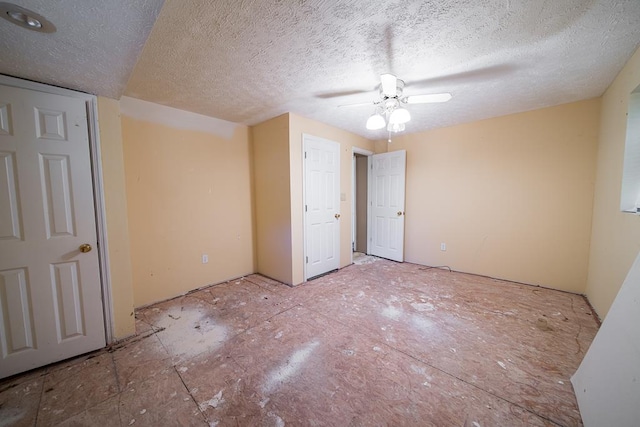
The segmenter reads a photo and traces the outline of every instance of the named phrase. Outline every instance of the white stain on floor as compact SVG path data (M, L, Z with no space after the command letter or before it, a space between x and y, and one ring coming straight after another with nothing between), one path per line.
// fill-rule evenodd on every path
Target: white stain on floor
M274 427L283 427L285 426L285 422L283 421L281 417L280 417L276 414L272 412L269 412L267 415L274 420Z
M399 309L395 307L391 306L387 306L382 310L382 314L383 316L393 320L397 320L402 316L403 312Z
M506 370L507 369L505 363L504 363L501 361L497 361L497 363L501 368Z
M295 351L288 359L285 363L277 367L268 374L265 383L263 384L262 391L267 394L273 391L281 384L288 381L300 371L307 360L319 344L319 342L314 340L308 343L301 348Z
M432 378L431 376L427 374L426 369L427 368L415 365L411 365L411 369L414 373L422 376L426 381L422 382L422 385L428 388L431 388L431 384Z
M411 318L411 325L417 329L423 332L430 332L434 325L434 322L422 316L416 315L412 315Z
M219 406L225 402L225 401L222 394L224 390L220 390L214 397L207 401L201 403L200 406L201 411L203 411L207 409L207 407L211 407L215 409Z
M172 307L164 313L156 323L157 327L164 328L157 336L170 355L182 361L193 357L204 352L211 352L221 346L227 340L227 328L223 325L216 323L214 319L207 316L204 305L192 306Z
M434 311L436 307L432 304L427 302L423 302L421 303L411 303L411 306L416 310L421 312L430 311Z

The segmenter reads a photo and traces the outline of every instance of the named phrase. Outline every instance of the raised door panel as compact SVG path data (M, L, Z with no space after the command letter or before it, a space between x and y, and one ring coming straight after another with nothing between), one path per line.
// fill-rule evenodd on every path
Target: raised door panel
M51 272L57 333L59 342L79 336L85 335L84 308L82 304L82 287L80 281L78 266L78 262L65 262L51 265Z
M16 269L0 271L0 316L2 320L0 327L0 337L3 359L14 355L17 353L36 349L33 313L34 308L31 296L31 291L26 267Z
M47 233L47 238L67 236L71 236L75 235L75 230L72 205L70 182L71 178L69 164L69 156L65 155L60 155L40 154L40 168L43 203L45 207L44 217Z
M35 123L36 137L40 139L46 139L62 141L67 141L67 121L65 112L39 107L34 107L35 119Z
M18 204L19 197L15 169L15 154L8 152L0 152L0 239L16 239L20 240L22 237L22 222L20 208Z
M12 135L12 123L11 104L5 103L0 102L0 135Z

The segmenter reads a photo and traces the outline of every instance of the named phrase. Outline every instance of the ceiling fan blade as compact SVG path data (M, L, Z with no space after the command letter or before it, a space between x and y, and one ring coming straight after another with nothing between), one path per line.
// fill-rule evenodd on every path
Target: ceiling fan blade
M511 64L498 64L455 73L451 73L437 76L430 77L420 80L414 80L407 82L407 85L413 88L417 88L421 86L426 86L460 84L467 84L482 81L497 79L504 77L517 71L518 67Z
M381 84L383 96L390 97L396 96L397 92L397 76L390 74L382 74L381 77Z
M367 106L375 105L376 103L377 102L370 101L369 102L365 102L346 104L338 105L338 108L346 107L350 107Z
M315 98L325 99L329 99L343 97L360 94L369 93L376 88L372 88L370 89L361 89L347 90L335 92L319 93L315 94Z
M441 93L437 94L432 94L418 95L410 96L406 97L406 104L432 103L440 103L449 101L452 97L450 93Z

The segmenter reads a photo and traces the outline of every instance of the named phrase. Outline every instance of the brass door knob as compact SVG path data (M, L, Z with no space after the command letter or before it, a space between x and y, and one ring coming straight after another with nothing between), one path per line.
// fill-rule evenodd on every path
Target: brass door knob
M398 216L402 216L403 214L403 212L402 211L398 211L397 214Z
M336 214L333 216L337 219L341 218L340 217L340 214Z
M92 250L92 246L89 244L85 244L87 243L80 245L79 248L80 252L85 253L89 252Z

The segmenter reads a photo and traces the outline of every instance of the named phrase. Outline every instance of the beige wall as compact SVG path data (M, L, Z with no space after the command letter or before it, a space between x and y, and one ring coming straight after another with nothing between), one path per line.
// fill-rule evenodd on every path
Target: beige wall
M429 265L448 265L453 269L575 292L584 292L589 251L600 101L595 99L394 138L388 150L407 149L407 157L405 256L407 261ZM440 251L440 242L446 243L447 251Z
M602 317L606 315L627 273L640 249L640 216L619 212L626 128L627 110L629 95L640 83L640 49L629 60L602 98L602 110L600 120L599 146L597 161L597 174L593 215L592 239L586 291L587 296L598 314Z
M262 123L251 127L251 141L253 156L253 166L256 238L256 270L262 274L288 284L293 284L292 267L291 201L290 186L289 153L289 115L285 114Z
M353 147L374 151L374 143L362 137L317 121L293 114L289 114L290 160L292 240L293 284L298 284L304 282L303 217L303 186L302 137L304 133L330 140L340 144L340 192L345 194L346 200L341 201L340 208L341 219L340 234L340 268L351 264L351 235L352 183L352 163Z
M98 113L102 169L107 229L109 264L109 273L111 284L113 321L115 338L120 339L133 334L135 330L134 308L128 222L122 135L120 119L120 110L118 101L111 99L98 97Z
M126 175L126 184L133 273L134 303L139 306L176 296L199 287L252 273L254 269L249 130L244 126L238 126L229 138L207 132L176 128L148 121L139 120L122 115L122 129ZM209 254L209 264L201 263L201 254Z

